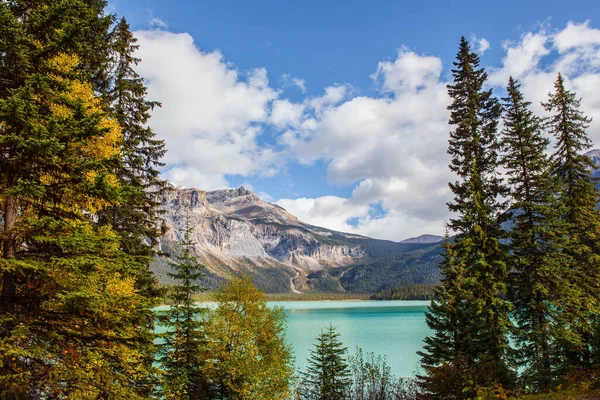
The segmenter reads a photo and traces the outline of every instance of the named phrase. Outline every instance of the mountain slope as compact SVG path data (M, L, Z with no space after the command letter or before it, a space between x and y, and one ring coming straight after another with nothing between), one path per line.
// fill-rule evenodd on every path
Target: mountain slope
M206 288L213 288L236 274L246 273L251 275L257 285L268 292L345 291L370 293L400 285L439 282L438 264L440 259L442 236L425 235L405 240L399 243L329 230L304 223L281 207L264 201L245 188L221 190L207 192L196 189L175 187L163 200L164 217L167 229L160 242L161 250L172 255L176 255L187 215L193 228L192 239L197 243L195 252L208 269L209 275L204 282ZM151 267L161 282L172 283L167 275L170 269L167 257L159 257ZM600 150L592 150L586 154L597 168L591 173L600 179Z
M279 206L264 201L245 188L221 190L206 192L198 189L173 187L172 191L163 198L163 207L166 231L160 240L161 250L172 256L177 254L180 241L187 217L193 229L191 237L196 244L195 251L201 262L207 266L209 274L204 283L207 287L212 288L237 274L247 273L253 276L257 285L269 292L308 291L376 291L380 286L355 283L367 278L348 272L354 280L340 279L343 275L334 271L350 271L355 266L364 266L375 260L390 257L401 258L432 243L399 243L339 232L306 224ZM167 275L170 269L167 257L159 257L151 267L162 283L172 283ZM431 271L421 273L414 272L414 282L410 278L408 283L421 283L422 276L429 276ZM398 268L406 270L406 265L398 262Z

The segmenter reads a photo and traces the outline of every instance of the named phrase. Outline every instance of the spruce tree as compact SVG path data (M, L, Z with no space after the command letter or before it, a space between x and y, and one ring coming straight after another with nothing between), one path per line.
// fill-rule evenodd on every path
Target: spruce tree
M567 274L574 288L574 293L565 305L566 311L563 315L571 330L579 335L578 340L571 340L564 343L564 351L567 363L576 367L587 365L590 361L590 352L592 328L592 317L600 312L600 225L600 215L596 207L600 193L591 175L592 163L582 152L592 146L586 132L590 121L580 110L580 101L575 94L566 89L563 77L559 74L554 85L554 92L549 94L548 102L542 104L551 115L545 119L545 127L556 137L555 151L552 157L552 173L561 181L560 199L564 212L563 221L568 225L566 235L568 241L564 251L571 259Z
M542 121L529 110L530 103L525 100L518 83L511 76L507 89L507 97L503 98L504 114L504 128L502 132L503 160L510 190L511 209L509 213L512 224L509 235L510 256L508 265L511 272L509 296L514 306L513 313L516 324L516 339L518 362L522 365L525 385L544 392L550 388L561 364L556 343L567 338L568 332L560 321L565 301L572 295L564 268L567 258L563 251L564 224L560 220L561 208L556 199L557 184L550 173L549 160L545 153L550 141L542 135Z
M350 370L345 355L347 350L339 339L339 334L332 325L331 325L316 338L317 342L312 350L302 384L302 398L309 400L340 400L345 399L351 384L350 375Z
M147 89L142 78L133 70L140 60L132 55L139 46L136 39L130 31L128 23L123 17L111 33L114 66L111 72L111 90L107 95L110 99L111 113L119 124L123 135L122 148L122 163L117 174L124 189L120 206L113 206L110 213L105 217L121 236L123 250L129 254L144 257L151 257L159 235L158 209L166 184L160 177L157 168L164 165L160 160L166 151L163 140L157 140L153 131L147 124L152 110L161 103L146 100Z
M110 227L97 223L97 213L118 201L121 189L114 171L120 160L121 129L107 113L97 95L97 78L107 61L98 48L109 44L94 42L107 36L103 30L110 18L103 14L104 1L0 1L0 192L3 226L0 236L2 255L0 263L0 398L144 398L152 392L154 368L143 362L151 352L153 334L141 321L151 319L154 300L139 293L135 288L141 266L138 260L119 250L119 240Z
M447 89L452 102L448 108L451 114L449 124L456 128L450 133L448 152L451 156L450 170L458 176L459 180L449 184L455 200L448 204L449 210L457 215L448 222L448 228L456 234L452 248L454 263L460 266L462 273L465 306L464 310L465 332L458 347L465 350L464 360L470 370L487 372L474 374L474 385L488 386L497 383L507 386L513 383L506 362L508 348L507 333L511 325L508 314L510 307L504 296L506 291L505 284L507 276L506 255L500 240L502 235L499 218L505 207L498 199L505 191L497 171L499 163L498 152L497 127L502 108L497 99L492 96L492 91L482 89L488 76L479 65L479 57L471 50L467 41L463 36L453 71L454 82ZM445 361L441 351L439 356L433 355L425 361L428 365L438 362L440 366ZM439 327L442 331L459 328L450 324ZM447 310L452 313L457 307L450 302ZM453 287L458 284L449 282L447 287Z
M169 296L172 304L161 318L161 325L167 330L161 336L164 342L161 346L159 361L164 371L164 375L162 383L162 394L165 399L198 399L207 398L208 388L202 370L203 366L201 356L205 342L205 335L202 324L202 320L206 310L196 305L193 296L202 290L198 282L204 275L205 267L197 262L197 258L193 255L194 243L190 237L192 228L187 217L183 239L180 243L182 250L176 261L171 263L173 271L168 275L178 283L171 288Z
M433 336L425 337L423 351L417 352L421 357L421 364L426 374L418 376L419 384L432 399L461 398L468 372L466 366L468 338L466 312L468 295L464 279L464 266L455 258L451 241L446 233L442 260L439 267L442 277L441 284L435 291L435 295L426 314L426 324L434 331Z

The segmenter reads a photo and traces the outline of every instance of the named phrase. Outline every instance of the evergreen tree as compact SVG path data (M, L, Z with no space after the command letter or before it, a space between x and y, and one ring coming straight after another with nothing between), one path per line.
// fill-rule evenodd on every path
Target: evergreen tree
M567 225L567 242L565 252L571 258L568 275L574 288L573 294L565 306L564 319L569 323L571 331L579 334L579 340L564 342L565 355L568 359L568 363L574 366L583 366L590 362L590 343L592 331L592 317L600 312L600 229L600 215L596 207L600 194L591 175L592 163L582 152L591 147L591 142L585 133L590 121L580 110L580 101L575 94L566 89L563 77L559 74L554 85L554 93L550 93L548 102L542 104L551 115L545 121L545 126L556 138L555 151L552 157L552 172L561 182L560 200L565 210L564 220Z
M507 97L503 99L505 115L502 142L504 153L503 160L508 178L512 211L509 213L513 224L509 234L510 249L509 268L512 272L510 283L510 297L514 306L513 314L517 325L516 338L518 360L524 368L525 383L530 387L544 391L549 389L561 363L556 346L559 341L568 339L568 332L560 321L564 303L572 295L564 268L566 256L563 252L564 225L559 219L562 210L556 199L557 186L550 174L548 157L544 154L550 141L542 136L542 122L528 109L531 103L526 101L519 89L520 85L511 76L507 89Z
M426 314L426 323L434 332L433 336L425 337L424 351L417 352L421 357L421 364L426 374L418 377L420 386L425 390L432 399L462 398L465 383L468 372L465 363L468 352L468 337L466 315L467 301L469 297L464 280L464 265L455 258L452 244L447 233L440 267L442 277L441 284L435 291L435 295Z
M207 394L208 388L202 372L202 360L201 356L205 342L202 320L205 310L194 303L193 295L203 289L197 283L204 275L205 267L199 264L193 254L194 243L190 238L191 228L187 217L183 240L179 243L182 247L182 254L177 258L178 262L170 263L174 272L168 275L179 283L173 287L169 296L172 302L171 306L161 318L162 325L167 330L161 336L164 342L161 346L159 361L164 371L162 386L162 393L165 399L200 399Z
M345 357L346 350L339 338L339 334L332 325L331 325L316 338L317 342L311 351L311 355L308 361L308 366L302 384L302 397L308 400L340 400L345 399L351 384L349 367Z
M3 225L0 235L2 256L0 260L0 398L144 398L152 392L154 368L141 361L151 354L153 333L138 321L151 319L154 300L138 293L135 288L141 264L118 248L118 238L110 228L97 223L96 214L119 200L121 190L114 172L120 158L121 129L106 113L95 91L100 73L106 61L96 49L107 44L93 43L100 37L107 37L103 29L109 20L102 12L104 1L0 1L0 197Z
M501 111L501 106L490 90L482 89L488 75L479 66L479 57L471 50L467 41L463 36L453 71L454 82L447 88L453 103L448 107L451 113L449 124L455 126L450 136L448 153L452 156L450 170L458 175L460 180L449 184L455 200L448 205L450 210L458 215L448 223L449 229L456 233L452 246L454 269L461 272L460 280L465 283L461 288L465 295L464 320L466 325L460 338L461 343L453 344L451 348L464 349L463 361L472 372L486 370L486 374L474 373L475 385L487 386L496 383L511 386L512 382L506 362L508 348L507 333L510 328L509 305L504 297L507 272L505 252L499 240L502 235L499 218L504 208L498 197L506 191L496 170L499 164L498 153L497 126ZM439 353L433 353L425 360L427 365L443 365L446 352L440 348ZM446 312L455 313L458 305L450 303L435 310L437 318ZM439 335L459 329L452 321L453 316L449 315ZM457 282L446 282L446 288L459 287ZM469 396L465 389L464 395Z
M282 307L270 308L267 304L265 294L253 285L250 276L233 279L214 295L218 306L208 314L205 327L208 339L204 358L205 362L204 372L211 385L211 395L213 399L228 400L233 399L282 400L287 399L290 394L290 385L293 375L293 356L290 348L285 342L285 315Z
M165 153L164 141L155 139L155 134L147 124L151 111L161 103L146 100L147 89L142 78L132 69L141 61L132 55L139 46L129 29L129 25L123 17L116 26L111 34L113 54L112 86L108 96L112 108L111 113L120 126L123 135L122 148L122 163L117 174L123 189L120 205L116 205L104 216L121 236L123 250L129 254L139 256L147 263L154 254L153 250L159 235L158 207L165 189L165 182L159 178L159 172L156 168L165 165L159 161Z

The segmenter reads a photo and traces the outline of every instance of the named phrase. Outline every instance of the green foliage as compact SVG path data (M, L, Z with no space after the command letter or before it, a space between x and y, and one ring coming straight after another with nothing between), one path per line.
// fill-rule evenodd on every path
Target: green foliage
M600 193L590 173L593 166L590 159L580 153L590 147L590 140L585 133L590 121L579 109L580 101L575 94L565 89L563 77L559 74L554 86L554 92L550 94L548 102L543 104L545 109L552 114L545 121L546 128L556 137L555 151L552 157L552 172L560 181L559 201L564 210L563 221L567 224L565 236L567 240L564 252L570 259L567 266L567 275L575 289L565 305L566 310L565 317L569 330L577 334L576 340L566 340L561 343L567 356L569 365L580 367L590 365L590 343L593 332L593 316L600 312L600 228L600 215L596 206Z
M301 394L303 399L312 400L340 400L345 399L351 382L350 377L350 370L346 358L346 350L339 338L339 334L332 325L331 325L316 338L317 342L311 351L311 355L308 361L308 365L303 377L302 383Z
M435 291L438 285L434 284L422 284L418 285L412 285L400 286L381 291L375 294L370 296L370 300L430 300L434 299Z
M180 284L172 287L169 296L172 305L160 318L161 325L167 329L161 336L162 342L158 360L164 372L162 383L162 394L165 399L201 399L208 390L208 384L202 371L203 367L202 353L207 340L203 329L202 318L207 311L194 303L194 294L203 289L197 283L204 274L205 267L199 264L193 254L194 243L190 238L191 229L188 217L183 239L180 243L183 249L177 263L172 263L173 272L169 275Z
M89 399L104 398L127 399L146 398L153 392L156 370L152 366L153 352L152 311L157 299L137 290L145 262L120 248L119 237L110 226L98 222L98 213L118 204L124 192L114 171L121 161L121 128L98 95L106 85L109 48L108 29L114 18L103 13L105 2L100 0L22 1L0 1L0 199L2 214L0 273L0 398L68 398Z
M355 265L340 268L339 271L346 271L343 276L334 269L330 274L339 276L340 283L346 291L362 293L372 293L398 286L417 284L434 284L440 281L439 265L442 249L439 243L425 246L421 245L415 250L408 251L394 256L372 260L357 261Z
M210 393L211 398L222 399L286 399L290 393L290 385L293 374L293 358L290 347L285 343L285 315L282 308L269 308L266 303L265 294L256 288L249 277L235 278L214 295L218 304L216 308L210 311L205 324L205 330L208 340L205 347L203 371L211 386Z
M518 359L523 369L523 381L527 386L540 390L548 390L562 365L557 342L572 340L570 333L565 327L565 306L573 295L564 267L569 258L563 253L565 229L559 218L563 210L556 200L557 185L548 168L549 161L545 153L549 140L543 137L541 131L541 122L529 109L530 103L525 101L517 82L510 77L507 90L508 96L503 99L505 112L502 142L504 153L503 162L507 172L512 212L510 213L513 225L509 233L509 246L511 254L509 264L512 274L509 287L510 297L514 305L513 314L516 325L515 335Z
M449 229L456 233L453 243L447 243L441 267L443 278L441 287L427 315L427 323L436 333L427 339L422 363L427 373L422 380L423 388L434 397L443 395L437 384L438 373L445 373L444 367L453 373L447 374L456 380L452 386L466 388L462 395L467 397L477 384L489 381L508 385L512 383L506 362L508 347L507 333L510 328L509 312L510 306L504 297L507 272L505 251L500 242L501 235L499 218L504 206L498 199L505 191L497 170L499 163L498 154L497 127L502 108L490 90L482 90L488 75L479 66L479 59L463 36L453 71L454 82L447 88L453 103L448 107L450 114L450 124L455 128L450 134L448 153L452 156L450 168L460 179L449 184L455 199L448 208L457 215L448 222ZM471 372L481 368L486 369L486 377ZM476 380L472 385L464 381L469 374Z
M166 184L160 177L157 168L164 165L160 160L166 151L164 141L155 139L155 133L147 125L151 111L161 103L146 100L147 89L142 78L132 69L141 61L132 55L139 47L124 17L113 29L109 36L111 50L108 74L108 85L103 91L103 99L107 104L112 117L118 122L122 132L121 157L115 173L122 189L120 195L119 203L113 205L99 214L100 222L110 224L121 237L121 246L127 253L137 256L146 267L141 269L137 285L139 289L145 291L151 296L160 296L156 281L149 269L151 258L154 254L160 232L159 209L164 193L167 189Z
M377 356L373 353L364 354L362 348L356 348L354 353L348 359L348 363L351 373L351 383L348 392L347 398L354 400L385 400L394 398L394 379L391 373L390 368L385 361L385 357Z

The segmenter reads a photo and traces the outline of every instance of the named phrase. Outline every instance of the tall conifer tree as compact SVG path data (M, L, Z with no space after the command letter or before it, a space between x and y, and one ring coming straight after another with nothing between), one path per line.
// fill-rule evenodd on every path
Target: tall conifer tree
M105 2L75 0L0 2L0 196L4 226L0 233L2 256L0 260L0 398L144 398L152 391L153 367L140 361L147 358L153 334L138 321L151 319L153 301L135 290L140 262L120 250L118 236L108 227L97 224L95 214L118 201L121 189L114 171L120 157L121 128L105 111L95 89L100 86L98 78L107 61L97 49L109 44L94 42L105 37L108 18L102 11Z
M508 178L512 211L508 213L513 223L509 235L509 268L512 273L509 293L514 305L513 314L518 328L515 332L519 361L524 368L524 375L527 386L540 390L549 390L561 364L557 344L569 334L561 320L565 300L572 296L564 267L568 258L563 252L564 224L560 221L561 207L557 200L557 181L550 175L549 160L545 153L550 141L542 136L542 122L529 110L530 103L525 100L518 83L511 76L507 89L507 97L503 98L504 113L504 128L502 132L503 162Z
M141 61L133 55L139 46L136 39L130 31L128 23L123 17L111 33L113 55L112 86L108 95L112 108L112 114L121 127L123 136L122 147L122 164L118 172L121 184L124 188L120 206L112 207L112 212L107 217L117 232L121 235L123 249L129 254L145 257L153 256L153 248L159 234L158 207L161 201L161 196L165 188L165 183L160 177L157 168L164 165L160 160L166 151L164 141L155 138L156 134L147 125L152 110L161 103L146 100L147 89L142 78L135 72L134 67Z
M433 399L458 398L462 397L464 382L468 374L466 362L469 342L467 329L466 312L469 296L466 290L464 264L460 263L454 255L452 244L447 234L446 234L440 270L442 276L441 285L437 288L433 299L426 314L426 323L434 331L433 335L425 338L424 350L417 353L421 356L421 364L427 373L419 377L420 385L429 395Z
M194 243L190 237L192 228L187 217L183 239L180 243L182 251L176 262L172 262L171 266L174 271L168 275L177 282L169 296L173 303L169 310L165 312L161 319L166 331L162 336L164 342L161 346L160 356L159 360L165 373L162 385L162 393L165 399L197 399L208 398L208 387L202 371L203 366L202 361L203 346L205 342L205 336L202 326L202 320L205 310L195 304L193 296L202 290L198 283L204 275L205 266L199 264L193 253Z
M566 305L567 311L564 315L572 330L579 334L579 340L565 342L565 354L568 359L568 363L574 366L582 366L590 363L590 339L592 331L592 317L600 312L600 236L600 215L596 207L600 193L591 175L592 162L582 153L592 146L586 132L591 120L580 111L580 101L575 94L566 89L563 77L559 74L554 85L554 92L549 94L549 101L542 104L551 115L545 121L546 128L556 137L555 151L552 157L552 172L561 182L560 198L565 211L564 220L568 225L567 230L568 242L565 251L571 258L568 274L575 289L574 294Z
M492 96L492 91L482 89L488 76L479 65L479 57L471 50L467 41L463 36L452 73L455 81L447 88L453 103L448 107L451 114L449 123L456 128L450 133L448 153L452 156L450 168L460 179L449 184L455 198L448 206L456 215L448 224L449 229L456 233L452 247L453 261L462 267L465 298L465 334L459 347L465 350L466 362L470 370L486 370L485 374L477 373L473 375L476 385L487 386L494 383L512 385L506 358L508 349L507 334L510 327L509 305L504 297L507 272L505 252L500 242L501 233L499 217L504 208L498 197L505 191L497 171L499 163L498 153L497 126L502 111L498 100ZM436 359L427 357L426 362L431 365ZM447 282L448 287L456 287L456 282ZM443 326L442 330L458 328L454 326ZM454 310L455 306L450 305L449 310ZM438 363L445 361L441 356Z

